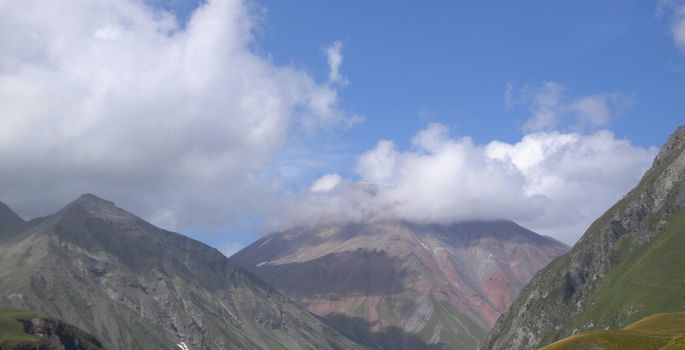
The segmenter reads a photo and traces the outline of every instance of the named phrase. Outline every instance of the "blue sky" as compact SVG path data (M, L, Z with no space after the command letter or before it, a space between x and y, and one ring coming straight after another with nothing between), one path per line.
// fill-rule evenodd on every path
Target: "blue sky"
M341 69L350 82L341 92L343 106L365 117L364 124L325 137L326 142L346 145L352 155L369 149L382 137L406 147L416 131L433 121L448 125L454 134L471 136L476 142L486 143L493 139L514 142L520 138L529 112L525 107L507 108L504 97L506 84L516 87L548 81L558 82L567 86L571 95L597 94L608 91L624 93L634 100L633 106L622 111L605 126L620 138L625 138L640 146L660 146L672 131L685 120L685 57L674 45L667 17L657 14L657 3L649 1L578 1L556 2L530 1L259 1L265 10L257 34L256 50L272 57L278 64L293 64L324 80L328 72L322 48L336 40L343 42L344 62ZM333 164L331 171L349 172L354 159L350 158L348 163Z
M84 192L96 193L163 227L179 231L229 251L250 243L257 235L322 219L344 222L379 216L421 222L449 223L460 220L506 218L573 244L591 221L635 184L667 137L685 118L685 4L681 1L338 1L214 0L207 2L172 0L126 0L96 3L79 0L67 4L12 2L0 10L0 34L0 56L0 134L0 197L26 218L49 214ZM336 56L341 61L334 67L328 61ZM342 78L330 79L335 67ZM47 16L58 10L63 16Z
M656 17L656 3L649 1L578 1L556 2L532 1L427 1L261 1L266 11L258 33L257 48L282 64L293 64L323 78L327 72L321 48L336 40L342 41L345 58L342 70L351 83L342 91L344 106L366 117L364 125L347 133L362 150L372 146L380 136L404 142L428 122L435 121L452 126L458 134L470 135L482 143L495 138L512 141L519 137L526 110L506 109L503 96L506 83L516 86L551 81L563 83L576 95L593 94L608 91L620 91L635 97L635 105L610 122L609 128L618 135L645 146L659 144L683 120L685 81L685 58L675 47L666 20Z

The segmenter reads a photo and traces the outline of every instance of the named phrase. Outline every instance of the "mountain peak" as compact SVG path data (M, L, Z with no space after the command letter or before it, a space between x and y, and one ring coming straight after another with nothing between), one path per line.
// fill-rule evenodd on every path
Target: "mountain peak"
M11 208L4 203L0 202L0 230L9 227L19 224L24 222L24 220L11 210Z
M71 203L72 204L88 205L107 206L113 207L115 206L113 202L106 200L95 195L90 193L85 193L80 196Z
M133 215L118 207L112 202L99 197L90 193L86 193L74 200L63 209L63 213L77 213L75 212L86 214L89 216L106 217L129 217Z
M672 133L668 140L661 148L654 160L653 168L657 167L661 164L666 160L670 158L683 152L685 144L685 125L681 125L683 126L678 127L674 133Z

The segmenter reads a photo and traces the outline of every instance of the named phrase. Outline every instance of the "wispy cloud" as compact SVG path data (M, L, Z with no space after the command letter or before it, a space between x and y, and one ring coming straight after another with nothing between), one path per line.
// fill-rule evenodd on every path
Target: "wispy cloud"
M565 85L555 82L547 81L538 86L527 85L516 91L509 82L505 87L505 104L508 108L525 107L529 109L530 114L523 126L525 131L575 130L573 131L595 130L607 126L611 119L634 104L634 99L620 92L602 93L593 95L573 96L569 94L569 90Z
M657 2L657 15L660 17L668 17L671 23L670 27L674 42L679 49L685 51L685 2L674 0L662 0Z
M335 41L325 49L325 51L329 68L329 81L336 84L343 85L347 85L347 79L341 75L340 69L342 64L343 57L342 52L342 42L338 41Z

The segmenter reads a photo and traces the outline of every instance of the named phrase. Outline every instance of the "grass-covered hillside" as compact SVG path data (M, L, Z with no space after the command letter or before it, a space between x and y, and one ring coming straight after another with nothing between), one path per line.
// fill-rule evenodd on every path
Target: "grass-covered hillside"
M59 350L63 349L70 350L91 350L104 349L100 342L92 336L76 328L61 321L46 317L31 311L19 310L0 310L0 350L12 350L16 349L29 350Z
M541 350L681 350L685 349L685 311L675 313L663 313L651 315L631 324L620 330L606 331L592 331L567 338L542 348Z
M662 222L658 224L667 227L649 243L635 250L624 252L625 256L618 265L607 274L601 286L594 295L585 311L574 322L578 328L591 322L609 325L624 325L655 313L680 311L685 309L685 253L685 209L663 219L653 218Z

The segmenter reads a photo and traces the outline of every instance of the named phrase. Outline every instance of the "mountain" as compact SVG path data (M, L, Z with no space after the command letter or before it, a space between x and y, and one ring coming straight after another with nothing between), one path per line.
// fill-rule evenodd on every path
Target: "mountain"
M595 331L584 333L567 338L544 347L540 350L579 350L588 349L611 350L676 350L685 348L685 311L676 313L661 313L646 317L619 330Z
M617 329L651 314L661 312L673 312L685 310L685 208L685 126L681 126L670 138L657 155L651 168L644 175L638 186L594 222L571 251L553 262L535 276L508 310L498 321L483 349L533 349L583 331L601 329Z
M6 310L0 309L0 350L93 350L104 349L102 343L93 336L59 320L41 315L31 311L19 310Z
M340 334L319 318L307 312L225 257L217 250L179 234L160 229L102 199L92 195L84 195L54 215L29 221L0 236L0 305L8 308L31 309L66 321L98 337L110 349L174 349L183 341L191 350L210 349L359 349L364 348Z
M4 231L9 230L15 227L24 223L24 220L15 213L4 203L0 202L0 235Z
M448 226L411 224L407 222L370 220L364 223L340 225L318 225L294 229L266 236L231 257L235 261L310 311L327 319L376 347L387 349L475 349L499 316L534 274L553 259L567 251L568 247L550 238L538 235L510 221L468 222Z

